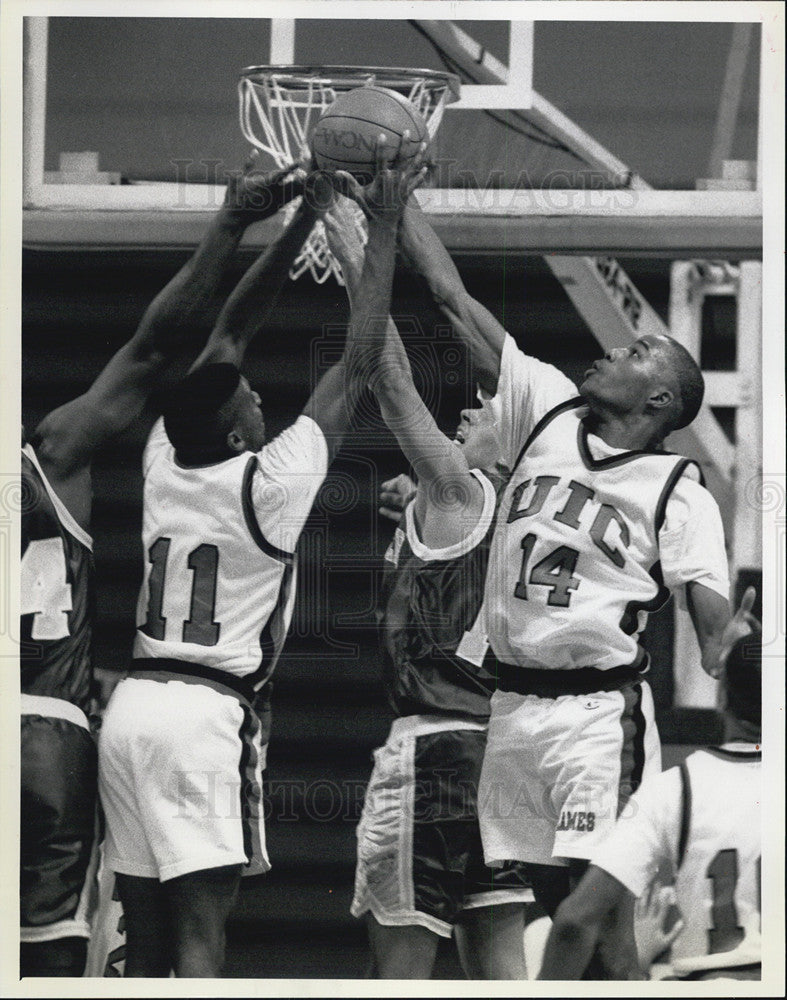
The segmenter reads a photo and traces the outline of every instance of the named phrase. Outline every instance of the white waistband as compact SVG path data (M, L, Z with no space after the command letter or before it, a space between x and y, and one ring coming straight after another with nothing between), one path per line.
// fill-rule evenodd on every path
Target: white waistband
M21 693L21 715L36 715L54 718L60 718L89 730L88 720L84 712L77 706L65 700L53 697Z
M405 736L417 736L446 731L457 730L486 731L486 725L462 718L443 718L426 715L413 715L395 719L392 724L389 738L401 738Z

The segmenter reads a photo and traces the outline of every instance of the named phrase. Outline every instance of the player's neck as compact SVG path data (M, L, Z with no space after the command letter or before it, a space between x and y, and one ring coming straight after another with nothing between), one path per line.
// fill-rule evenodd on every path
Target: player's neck
M618 414L613 412L600 410L590 410L585 420L586 429L612 447L629 451L646 450L655 450L660 444L658 432L648 416L637 414Z

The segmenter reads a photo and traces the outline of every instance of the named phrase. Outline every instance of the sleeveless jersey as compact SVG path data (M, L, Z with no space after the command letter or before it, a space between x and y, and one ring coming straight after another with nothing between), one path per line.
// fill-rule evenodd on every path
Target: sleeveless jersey
M94 606L94 570L91 537L80 527L50 486L30 443L22 448L21 464L22 480L20 614L20 661L22 693L61 698L88 712L92 675L91 649Z
M736 964L760 962L760 875L762 831L760 822L762 793L761 774L761 752L753 748L737 749L722 747L691 753L682 766L682 812L675 891L685 926L672 946L671 960L677 974L718 967L720 954L739 949ZM729 964L732 958L728 954L722 963Z
M396 715L431 714L458 716L486 723L489 716L489 700L495 686L492 676L480 666L487 648L480 611L497 499L495 488L486 476L473 469L486 494L479 523L465 540L446 549L430 550L419 541L411 502L404 511L405 531L398 527L388 552L378 613L383 661L383 679L388 700Z
M293 611L296 576L294 547L312 503L327 470L327 451L322 433L310 418L304 416L258 453L247 452L209 466L181 467L159 421L152 431L145 456L142 536L146 563L137 609L134 657L171 658L210 667L247 680L257 691L271 675L283 645Z
M582 418L587 413L582 399L572 399L553 408L537 423L521 451L498 510L497 527L490 553L485 598L489 642L495 655L504 662L543 669L606 668L639 663L646 655L637 642L650 610L658 609L669 597L660 573L658 535L672 489L684 473L700 479L699 468L687 459L664 452L629 451L598 459L592 456Z

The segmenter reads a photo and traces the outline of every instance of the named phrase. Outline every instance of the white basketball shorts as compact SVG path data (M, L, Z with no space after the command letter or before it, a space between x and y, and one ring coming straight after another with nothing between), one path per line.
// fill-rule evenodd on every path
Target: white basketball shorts
M589 859L610 831L627 800L648 774L660 772L660 745L655 724L652 697L648 682L640 681L617 690L549 698L498 690L492 697L486 752L479 782L479 814L486 864L494 865L513 860L550 865L565 863L563 859Z
M106 709L99 742L99 790L107 824L105 854L107 868L118 873L167 880L195 871L237 864L245 865L243 875L258 874L270 869L265 843L261 795L265 748L261 745L259 719L242 698L199 680L131 678L118 683Z

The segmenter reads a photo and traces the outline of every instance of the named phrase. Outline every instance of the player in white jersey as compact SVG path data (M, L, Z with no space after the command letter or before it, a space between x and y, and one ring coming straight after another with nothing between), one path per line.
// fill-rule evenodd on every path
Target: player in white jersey
M606 922L626 898L642 896L659 870L674 874L676 900L683 926L671 946L670 963L677 979L761 979L760 876L761 838L761 636L759 632L738 639L726 658L724 671L725 711L725 745L693 753L680 765L647 780L631 799L610 836L596 854L575 892L560 906L547 944L540 979L576 979L582 974L598 941L603 940ZM634 963L620 975L638 979L639 970Z
M296 422L268 444L259 398L239 371L247 345L265 319L251 293L260 286L278 289L294 256L334 190L325 174L308 176L304 198L283 237L251 267L228 300L202 354L168 401L164 417L153 429L144 456L143 541L147 562L140 598L132 671L117 687L106 712L100 745L99 782L108 825L107 863L115 870L127 926L126 976L185 976L216 977L223 967L225 922L237 896L241 875L268 870L260 795L269 724L268 683L289 624L294 596L295 544L347 424L358 387L343 359L323 376ZM351 317L345 355L368 318L360 298Z
M91 640L94 611L94 576L90 530L92 499L92 463L96 450L134 423L178 348L193 338L192 318L212 297L247 226L274 212L297 193L291 168L264 176L254 171L251 161L246 172L230 178L226 199L195 254L148 306L133 336L114 355L85 393L48 413L23 445L22 472L34 500L23 511L21 589L21 791L20 968L22 976L81 976L85 963L92 891L96 788L96 753L87 718L93 683Z
M497 675L480 794L486 863L517 859L531 863L535 889L550 911L570 885L553 867L575 862L579 870L614 824L616 815L648 769L659 769L659 748L649 687L642 677L648 660L638 641L649 611L660 606L672 590L685 591L702 652L703 666L712 674L731 619L724 538L717 504L699 482L695 464L661 450L667 433L691 422L702 404L702 375L688 352L671 338L648 336L610 352L587 371L579 392L558 370L522 353L493 316L467 293L448 254L419 210L408 206L402 232L404 251L429 282L431 291L469 347L481 387L499 406L504 461L514 470L500 507L490 560L485 597L488 633ZM750 589L737 616L745 619L755 596Z

